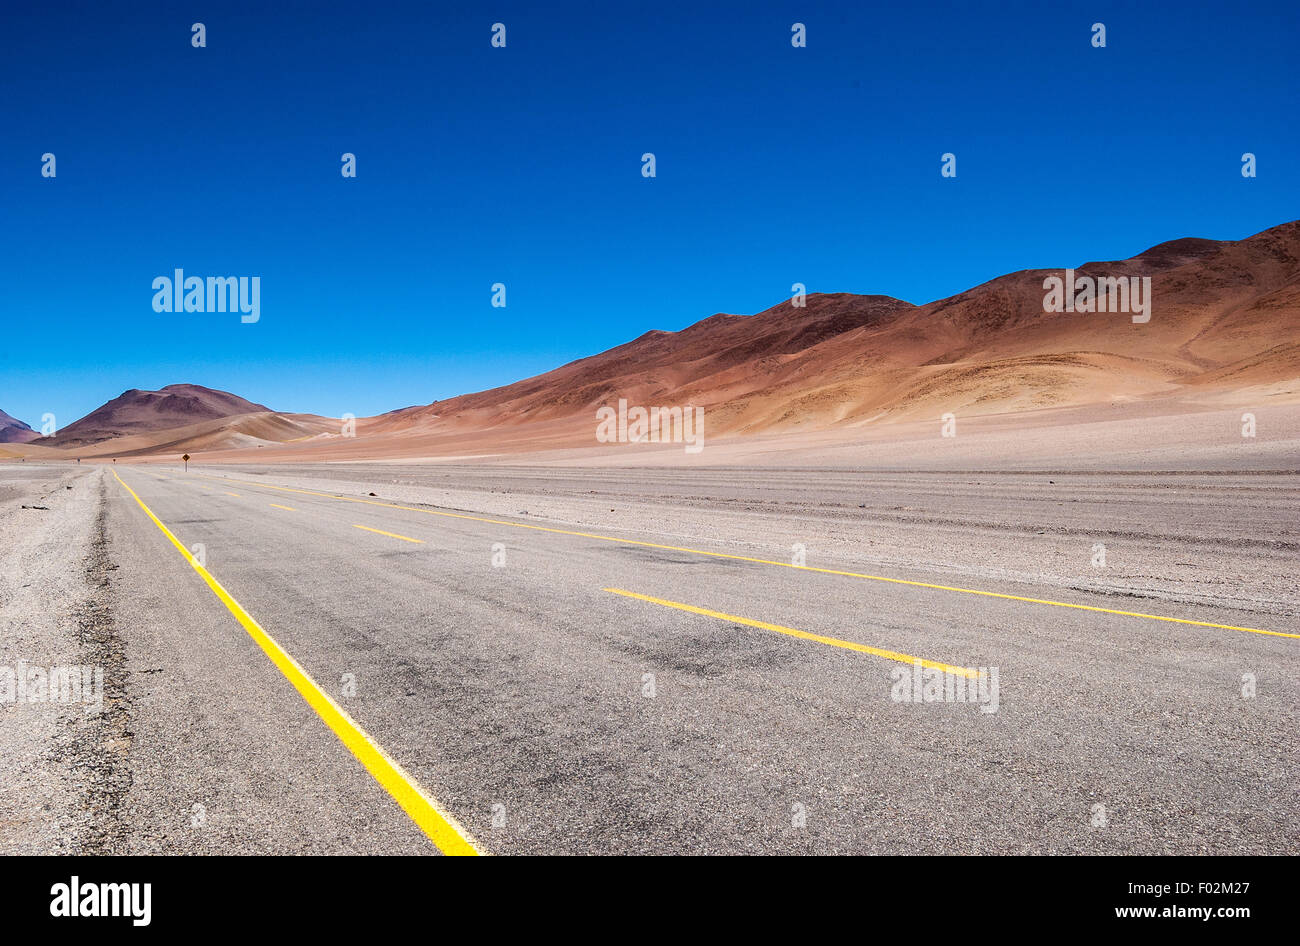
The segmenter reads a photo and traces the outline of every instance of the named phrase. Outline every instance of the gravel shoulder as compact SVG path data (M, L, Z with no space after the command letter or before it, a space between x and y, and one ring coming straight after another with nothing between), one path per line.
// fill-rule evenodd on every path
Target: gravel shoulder
M129 738L129 709L122 690L121 653L111 606L103 520L103 476L92 468L23 466L0 467L0 667L9 670L10 698L0 702L0 765L6 773L6 791L0 794L0 821L4 853L98 853L116 850L120 836L119 803L130 782L123 765ZM78 701L72 690L49 688L50 668L89 669ZM25 681L19 693L17 678L35 670L39 677Z

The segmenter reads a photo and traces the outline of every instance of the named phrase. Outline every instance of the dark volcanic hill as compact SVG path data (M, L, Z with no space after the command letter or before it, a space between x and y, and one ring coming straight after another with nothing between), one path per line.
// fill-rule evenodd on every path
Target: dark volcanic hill
M25 423L0 410L0 443L23 443L38 439L41 435Z
M173 384L156 391L129 390L77 421L61 429L50 442L55 447L83 446L114 438L189 426L198 422L258 412L267 412L271 409L233 394L192 384Z

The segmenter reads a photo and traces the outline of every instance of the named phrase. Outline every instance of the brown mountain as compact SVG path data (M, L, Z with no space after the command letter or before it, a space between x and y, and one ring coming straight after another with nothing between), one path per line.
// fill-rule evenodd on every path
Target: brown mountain
M38 439L41 435L25 423L0 410L0 443L25 443Z
M840 293L809 296L802 309L786 301L754 316L716 314L677 332L651 331L630 342L515 384L358 420L355 437L342 436L339 421L308 415L279 415L236 396L191 385L174 385L157 392L130 391L62 431L57 446L80 446L102 440L89 455L137 455L202 450L210 456L310 459L470 455L595 446L595 410L625 398L631 406L704 406L709 438L827 431L847 444L887 423L932 422L948 411L966 418L1057 408L1154 404L1173 413L1239 405L1300 404L1300 221L1289 222L1237 242L1179 238L1126 260L1072 265L1078 276L1151 277L1151 320L1138 324L1126 313L1044 312L1044 279L1065 269L1014 272L953 296L918 306L888 297Z
M1045 313L1043 280L1063 270L1031 270L1006 275L952 297L918 306L887 297L834 294L809 296L805 309L786 301L754 316L716 314L679 332L653 331L617 348L508 386L388 414L362 425L361 432L373 434L493 429L507 439L515 428L576 417L592 429L594 409L625 397L631 405L704 405L712 434L787 431L936 416L944 412L986 414L1045 407L1112 402L1175 394L1226 393L1295 382L1300 374L1300 223L1294 220L1241 241L1182 239L1158 245L1129 260L1078 264L1078 276L1151 276L1151 319L1139 325L1124 313Z
M148 434L246 414L270 412L268 408L233 394L191 384L173 384L156 391L129 390L61 430L49 441L50 445L61 448L82 447L111 439Z

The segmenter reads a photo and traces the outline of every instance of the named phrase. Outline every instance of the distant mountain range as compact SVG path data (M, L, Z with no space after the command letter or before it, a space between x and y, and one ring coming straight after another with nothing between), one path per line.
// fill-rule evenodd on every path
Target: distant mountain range
M1182 239L1160 244L1131 259L1074 266L1075 277L1151 277L1151 321L1139 324L1122 312L1046 312L1044 280L1063 270L1027 270L1003 276L952 297L919 306L881 295L812 294L800 308L788 300L754 316L716 314L678 332L650 331L631 342L515 384L358 420L353 438L336 418L280 413L231 394L194 385L171 385L160 391L129 391L39 444L22 444L39 436L5 414L0 439L24 455L114 456L271 448L281 457L431 456L445 449L534 449L594 445L595 409L622 399L641 406L704 406L710 437L834 429L937 417L946 412L973 415L1176 396L1227 403L1300 401L1300 221L1292 221L1240 241Z

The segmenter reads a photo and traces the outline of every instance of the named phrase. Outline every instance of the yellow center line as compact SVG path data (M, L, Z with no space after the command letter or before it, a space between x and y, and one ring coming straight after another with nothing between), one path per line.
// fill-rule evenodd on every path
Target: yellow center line
M483 853L465 829L431 797L425 793L415 780L370 737L245 610L201 564L114 470L115 477L217 596L263 651L331 730L444 854L473 856Z
M361 529L396 539L402 539L403 542L414 542L417 544L424 544L424 539L414 539L406 535L399 535L395 533L387 533L381 529L373 529L366 525L355 525L351 527L357 529Z
M430 515L636 546L793 569L802 571L1007 600L1194 626L1243 632L1285 638L1300 639L1300 634L1274 631L1244 626L1237 626L1044 599L840 570L821 568L753 557L655 543L580 531L568 530L490 518L415 507L307 490L246 481L232 480L250 486L408 511Z
M923 659L891 650L883 649L761 621L650 596L616 588L603 588L607 592L725 621L766 630L843 649L869 654L889 660L912 665L918 662L924 667L972 679L979 679L978 671L972 669Z
M273 508L289 511L299 511L295 509L295 508L277 504L272 503L268 504Z
M227 491L226 490L225 495L231 496L237 498L242 498L236 493Z

